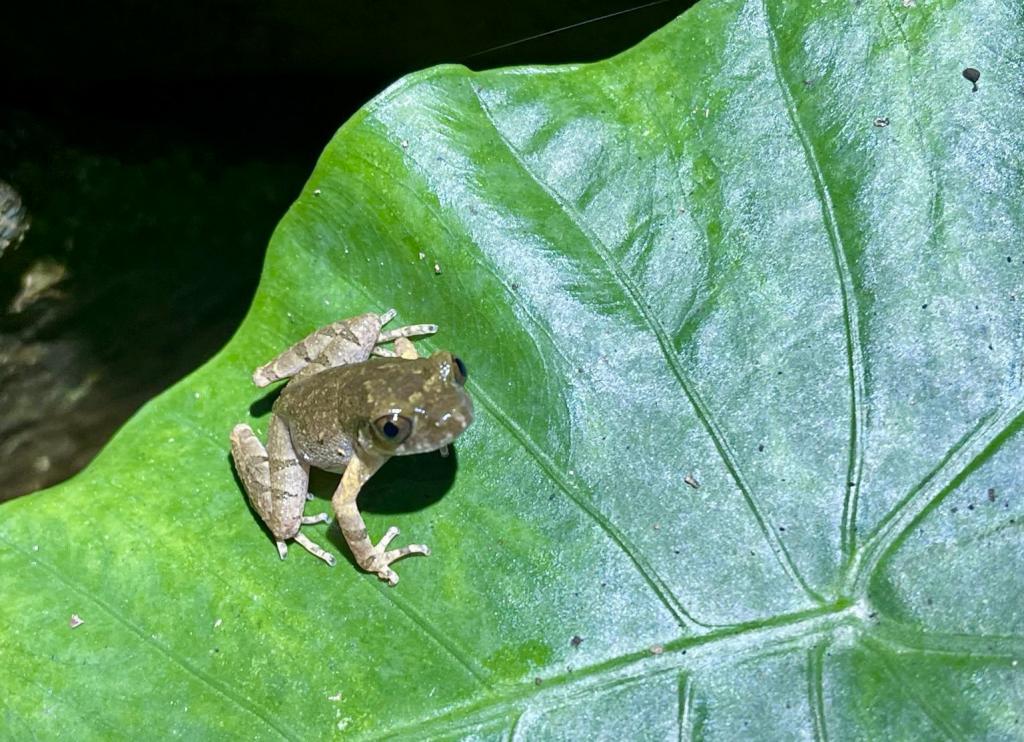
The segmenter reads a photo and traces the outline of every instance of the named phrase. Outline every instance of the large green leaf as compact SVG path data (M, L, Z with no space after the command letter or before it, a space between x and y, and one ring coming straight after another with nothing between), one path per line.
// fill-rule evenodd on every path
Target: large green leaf
M167 736L314 739L342 732L371 737L674 738L1021 738L1024 701L1024 465L1024 167L1024 15L1018 2L766 3L707 1L636 48L596 66L475 72L445 66L399 81L342 128L273 238L258 299L237 336L215 359L139 413L88 471L65 486L0 507L0 720L11 737ZM363 498L375 538L392 522L435 554L398 564L402 582L392 590L343 561L332 570L298 549L283 564L246 505L227 456L227 434L260 397L247 380L253 367L318 324L391 305L402 322L437 321L442 331L423 346L455 349L467 359L479 419L458 442L457 471L433 454L389 463ZM982 70L978 93L960 75L968 64ZM327 496L334 480L323 476L314 489ZM265 427L266 401L251 408Z

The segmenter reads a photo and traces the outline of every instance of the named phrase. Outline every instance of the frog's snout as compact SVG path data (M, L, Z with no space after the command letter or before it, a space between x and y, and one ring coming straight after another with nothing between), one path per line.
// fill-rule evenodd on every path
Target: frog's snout
M467 396L465 405L454 410L447 412L435 421L435 426L444 437L450 442L468 427L473 422L473 410L472 403Z

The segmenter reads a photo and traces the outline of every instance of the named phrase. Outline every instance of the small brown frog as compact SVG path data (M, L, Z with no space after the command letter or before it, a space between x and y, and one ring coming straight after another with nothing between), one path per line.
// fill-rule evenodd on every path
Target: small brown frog
M428 546L417 544L386 550L400 530L392 526L374 546L355 502L362 485L392 456L447 450L447 446L473 421L473 405L464 387L467 372L461 359L443 350L421 359L409 338L434 333L436 325L411 325L384 332L381 328L396 315L393 309L381 314L369 313L320 328L253 372L253 381L260 388L280 379L291 378L272 407L266 449L247 424L236 425L231 434L231 454L252 506L273 533L282 560L286 555L289 538L332 566L336 559L300 532L301 525L328 521L327 515L304 516L310 466L343 474L331 502L342 532L359 566L395 586L399 579L389 564L409 554L430 555ZM394 351L382 346L394 341Z

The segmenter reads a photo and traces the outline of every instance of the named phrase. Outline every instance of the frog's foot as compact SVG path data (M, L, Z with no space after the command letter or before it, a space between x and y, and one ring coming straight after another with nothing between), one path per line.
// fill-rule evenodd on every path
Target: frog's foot
M330 566L334 566L336 562L335 557L313 542L301 533L297 533L293 538L293 540L313 555L321 559ZM281 559L283 560L287 556L288 548L286 541L280 540L276 540L276 545ZM319 516L310 516L316 520L310 520L307 522L327 522L327 517L325 513L322 520ZM306 523L308 519L304 518L302 522Z
M378 337L377 344L387 343L395 340L399 338L406 338L433 334L437 332L437 324L421 324L409 325L387 331L381 332Z
M384 344L413 337L434 334L438 329L436 324L415 324L380 332L374 347L370 353L383 357L393 357L397 356L416 358L416 354L409 355L403 351L403 347L396 343L396 351L381 347ZM388 323L395 317L396 313L395 309L391 309L379 315L380 322L382 326Z
M387 546L400 532L397 527L391 526L377 544L371 551L359 560L360 566L367 571L376 573L380 579L386 581L392 586L398 583L399 577L389 566L392 562L409 555L418 554L427 556L431 554L428 546L421 544L410 544L397 549L387 550Z

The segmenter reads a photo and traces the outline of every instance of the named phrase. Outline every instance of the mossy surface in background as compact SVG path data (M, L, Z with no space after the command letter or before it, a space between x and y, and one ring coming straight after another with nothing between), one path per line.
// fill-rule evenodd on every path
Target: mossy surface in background
M195 738L786 738L885 739L1021 737L1024 700L1024 469L1024 256L1022 252L1024 20L1016 3L813 4L705 1L633 50L596 65L473 72L444 66L405 78L361 110L329 144L303 193L276 229L253 310L218 357L143 409L86 472L65 485L0 507L0 721L12 737L130 737L139 730ZM233 479L226 435L239 420L265 429L266 406L248 380L251 369L319 324L393 305L401 322L438 322L441 331L422 346L455 350L467 361L478 417L447 464L432 456L389 462L365 493L372 537L393 523L434 555L398 563L402 582L392 590L341 560L333 570L296 548L283 564ZM960 74L967 65L982 70L978 93ZM313 490L328 496L334 479L320 477Z

